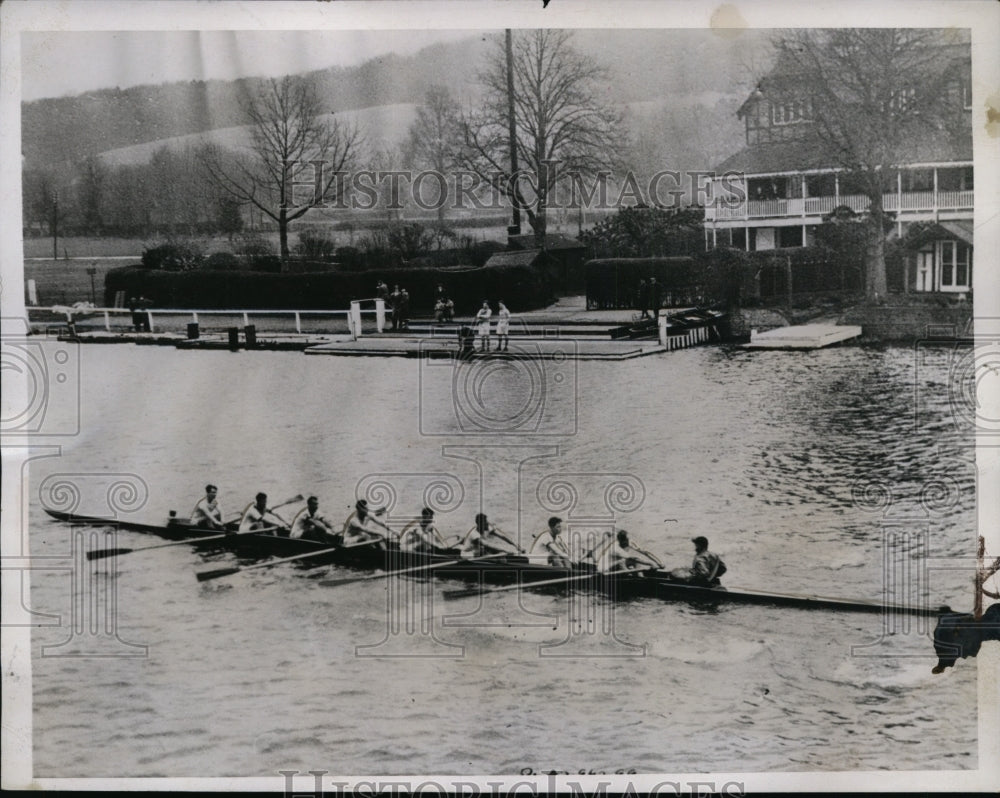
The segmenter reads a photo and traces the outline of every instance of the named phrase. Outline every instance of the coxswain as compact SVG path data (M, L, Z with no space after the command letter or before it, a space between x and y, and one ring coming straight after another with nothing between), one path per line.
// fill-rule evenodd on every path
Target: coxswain
M526 553L515 542L506 536L494 525L489 522L486 514L480 513L475 516L475 524L466 535L463 541L462 552L462 557L481 557L490 555L501 554Z
M191 525L199 528L220 530L224 529L223 513L217 499L218 489L215 485L209 484L205 488L205 497L198 501L192 512L190 519Z
M676 568L669 573L671 580L702 586L714 587L720 584L719 579L727 570L725 565L719 556L709 551L709 541L703 536L698 536L691 539L695 546L696 553L691 568Z
M410 552L429 553L444 553L450 548L434 523L434 513L431 508L423 507L419 521L413 521L404 528L399 537L399 545L401 550Z
M554 516L548 520L548 529L536 536L532 543L531 552L535 552L536 548L541 547L546 551L548 564L552 566L566 568L571 566L570 554L564 542L559 536L562 531L562 519Z
M341 543L343 539L342 534L336 531L332 522L319 512L319 504L317 496L310 496L307 500L307 505L295 517L292 522L290 537L294 539L302 539L337 545Z
M630 544L628 532L622 528L617 531L615 544L607 547L599 561L598 568L605 573L614 571L631 570L644 566L650 568L662 568L663 564L651 554Z
M344 524L343 535L344 544L348 545L371 541L383 541L387 539L386 533L390 532L389 527L373 516L384 512L384 508L377 510L374 514L369 510L367 500L361 499L356 502L355 510ZM381 527L383 531L379 531L376 527Z
M244 510L239 525L239 532L258 531L284 536L288 536L289 530L287 522L267 507L267 494L260 492L255 496L255 501Z

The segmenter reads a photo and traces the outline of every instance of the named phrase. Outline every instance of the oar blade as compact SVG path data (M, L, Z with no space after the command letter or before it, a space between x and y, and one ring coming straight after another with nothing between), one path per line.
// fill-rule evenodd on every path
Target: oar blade
M208 571L198 572L196 575L198 581L206 581L226 576L237 573L242 569L238 567L231 567L229 568L219 569Z
M104 549L89 551L87 552L86 556L88 560L92 560L104 558L108 558L133 552L132 548L113 548L111 549Z

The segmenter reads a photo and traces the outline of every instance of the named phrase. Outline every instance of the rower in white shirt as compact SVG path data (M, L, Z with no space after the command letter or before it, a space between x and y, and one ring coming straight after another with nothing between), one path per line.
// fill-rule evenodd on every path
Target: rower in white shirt
M399 546L402 551L426 553L443 553L449 549L448 545L434 523L434 513L431 508L423 507L419 521L413 521L404 528L399 537Z
M198 501L191 515L190 520L191 525L206 529L224 529L223 513L217 499L218 489L215 485L209 484L205 488L205 497Z
M319 512L319 504L317 496L310 496L307 500L307 506L296 515L292 522L290 537L296 539L303 539L336 544L342 542L342 535L335 530L333 523Z
M549 565L565 568L571 567L571 554L563 541L559 536L562 531L562 519L554 516L548 520L548 529L536 536L532 543L531 554L539 548L548 554L547 561Z
M290 533L287 522L267 507L267 494L261 492L256 495L255 501L244 510L239 526L239 532L257 531L286 536Z
M645 566L651 568L662 568L663 564L651 554L630 544L628 533L625 529L618 529L616 537L616 541L613 545L606 547L598 562L598 569L603 573L626 570L633 570Z

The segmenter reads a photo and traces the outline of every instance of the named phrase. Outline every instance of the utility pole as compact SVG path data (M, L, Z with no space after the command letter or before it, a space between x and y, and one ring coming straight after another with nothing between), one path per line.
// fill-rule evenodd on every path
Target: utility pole
M513 50L511 29L505 29L506 57L507 94L508 108L508 127L510 158L512 180L517 175L518 169L516 129L514 106ZM508 230L508 235L520 235L521 230L520 215L520 210L517 203L516 197L512 197L512 223Z
M58 192L54 192L53 197L52 229L53 241L53 260L58 260Z

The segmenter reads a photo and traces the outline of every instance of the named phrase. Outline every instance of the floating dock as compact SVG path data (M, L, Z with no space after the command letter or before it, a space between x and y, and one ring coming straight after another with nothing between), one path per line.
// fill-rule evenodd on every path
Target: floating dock
M566 338L512 338L507 349L500 352L495 348L483 353L478 345L472 350L461 351L457 340L440 337L403 337L374 335L353 340L335 341L312 346L303 351L308 355L366 356L397 356L435 359L456 358L475 360L484 359L571 360L625 360L663 352L664 348L654 341L622 341Z
M757 349L819 349L861 336L863 328L852 325L815 324L780 327L760 333L753 331L749 343L743 344L744 348Z

